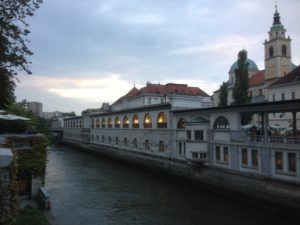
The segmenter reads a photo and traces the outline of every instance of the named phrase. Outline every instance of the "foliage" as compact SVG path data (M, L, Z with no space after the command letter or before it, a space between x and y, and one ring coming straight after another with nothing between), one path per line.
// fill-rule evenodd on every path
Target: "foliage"
M23 210L22 210L19 216L18 220L17 225L49 225L49 224L46 217L43 213L43 212L37 209L25 209Z
M29 42L27 37L30 32L28 29L29 24L27 23L25 19L34 15L34 13L39 7L43 0L1 0L0 3L0 108L6 108L6 105L9 104L15 100L14 93L15 85L15 79L18 71L24 71L28 74L32 74L29 68L30 61L26 58L33 54L26 45Z
M221 86L220 87L219 103L218 107L219 106L227 106L228 104L228 100L227 102L228 97L228 93L227 86L228 86L226 82L223 82Z
M246 62L247 56L247 51L243 50L239 52L238 57L238 67L235 71L235 83L233 91L233 98L234 100L233 105L247 104L250 102L251 98L248 93L249 87L248 68L248 62Z

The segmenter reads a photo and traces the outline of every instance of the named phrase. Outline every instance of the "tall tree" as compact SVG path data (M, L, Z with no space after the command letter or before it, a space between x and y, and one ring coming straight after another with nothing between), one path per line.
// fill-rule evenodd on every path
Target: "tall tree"
M16 76L19 71L24 71L28 74L31 74L29 67L30 62L27 57L33 54L29 49L26 44L28 43L28 39L26 38L30 32L27 28L30 25L26 22L26 18L34 15L34 13L39 7L43 0L1 0L0 3L0 73L1 79L7 82L2 83L0 88L7 91L1 93L3 95L0 100L0 106L2 107L9 102L11 98L11 94L14 93L15 81Z
M228 89L227 89L228 87L227 82L223 82L221 86L220 87L219 103L218 106L227 106L228 104Z
M251 98L248 93L249 89L248 67L247 56L247 50L243 50L239 52L238 57L238 67L235 71L235 83L233 91L233 98L234 100L233 105L247 104L250 102Z

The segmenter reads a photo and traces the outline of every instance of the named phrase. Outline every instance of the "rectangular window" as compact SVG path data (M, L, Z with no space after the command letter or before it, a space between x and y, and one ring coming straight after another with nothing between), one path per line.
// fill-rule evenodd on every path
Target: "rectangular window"
M203 130L196 130L194 131L195 139L196 140L203 140L204 139L203 136Z
M242 164L247 166L248 164L248 150L246 149L242 149Z
M288 168L289 172L296 172L296 153L288 153Z
M180 141L178 145L179 152L180 156L182 153L182 143Z
M293 90L292 95L292 100L296 99L295 98L295 92Z
M283 153L281 152L275 152L275 162L276 170L283 170Z
M192 158L197 159L198 157L198 153L193 152L192 154Z
M273 94L272 97L272 101L275 101L275 94Z
M224 147L223 150L223 159L226 163L227 162L229 161L228 148L229 147Z
M221 152L220 146L216 146L216 161L220 161L221 160L221 156L220 158L221 155L221 153L220 150Z
M252 167L257 167L258 165L258 150L254 149L252 149L251 153Z
M191 130L187 130L186 133L187 139L190 140L191 140Z
M262 96L262 89L259 89L259 96Z
M282 93L282 101L286 100L285 99L285 95L286 94Z

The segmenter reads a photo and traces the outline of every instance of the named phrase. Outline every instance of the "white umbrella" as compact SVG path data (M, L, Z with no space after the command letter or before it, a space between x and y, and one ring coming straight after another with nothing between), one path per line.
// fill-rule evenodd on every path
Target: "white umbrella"
M1 115L0 113L0 119L7 120L29 120L31 119L27 118L11 114L3 114Z

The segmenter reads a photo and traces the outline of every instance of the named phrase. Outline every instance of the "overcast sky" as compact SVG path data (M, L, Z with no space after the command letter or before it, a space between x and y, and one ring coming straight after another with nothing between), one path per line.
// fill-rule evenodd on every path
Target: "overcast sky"
M146 81L164 84L169 82L178 83L185 83L191 86L197 86L209 94L218 88L222 82L228 79L228 72L230 67L237 58L238 51L244 48L248 51L248 57L256 62L261 70L264 66L264 49L263 42L268 36L268 32L272 24L275 9L274 0L83 0L45 0L41 7L29 21L31 30L29 47L35 53L31 58L32 63L31 68L33 75L18 75L19 81L16 90L17 100L37 101L42 102L44 111L48 112L57 110L67 112L74 111L78 114L86 108L99 108L103 102L112 103L131 89L135 84L137 88L145 86ZM292 38L292 62L298 66L300 62L300 0L278 0L278 8L282 23L287 30L287 34Z

